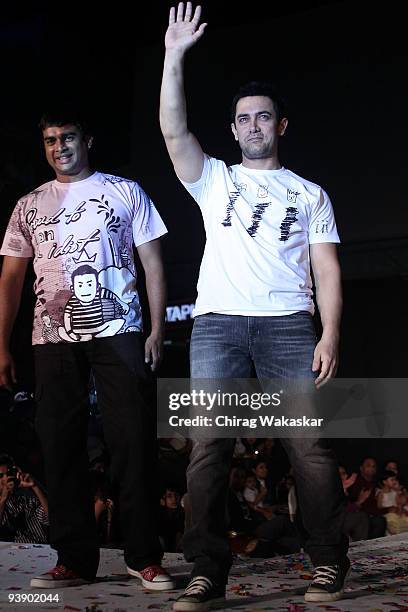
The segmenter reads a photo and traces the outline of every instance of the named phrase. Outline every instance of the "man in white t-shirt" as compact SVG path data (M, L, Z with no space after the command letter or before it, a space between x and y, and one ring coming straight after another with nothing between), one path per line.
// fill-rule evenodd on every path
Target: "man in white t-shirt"
M259 379L305 379L319 387L336 374L341 303L340 273L335 244L339 241L330 199L322 188L281 166L278 155L278 140L286 131L288 122L278 95L268 83L253 82L243 87L233 99L231 130L242 151L242 164L230 166L205 154L195 136L188 129L184 86L183 67L185 54L203 35L206 24L200 23L200 8L180 2L177 11L172 7L165 40L166 50L161 95L160 123L167 148L178 177L201 208L206 234L206 243L200 271L191 346L191 378L250 378L254 369ZM225 498L229 466L234 446L234 439L203 439L194 442L187 478L193 525L186 533L183 542L186 560L194 562L191 580L185 592L174 604L174 610L199 610L223 597L231 563L231 554L225 535ZM344 580L350 566L347 556L348 540L341 535L344 518L344 497L333 453L322 440L293 438L282 440L294 468L304 523L309 535L307 550L315 567L313 578L305 596L307 601L331 601L341 598ZM317 299L324 333L317 344L312 318L314 310L310 264L314 273Z
M156 590L174 588L174 581L161 566L162 555L155 518L157 501L148 476L155 458L156 434L152 410L146 399L148 364L155 371L161 358L164 327L165 285L159 238L167 231L153 203L135 181L91 170L88 156L93 141L82 119L72 110L60 109L43 116L40 124L47 160L57 177L19 199L11 217L0 253L4 256L0 286L0 386L11 388L16 381L14 363L9 350L9 339L19 306L27 264L33 258L36 299L32 337L36 371L37 427L43 450L49 499L50 541L58 556L56 567L32 579L31 587L62 588L94 580L98 568L99 550L92 497L88 479L87 433L88 413L88 385L92 371L103 421L105 437L110 450L113 484L118 490L125 560L129 574L140 579L145 588ZM135 246L144 269L151 316L151 331L144 344L142 340L142 318L136 283L136 271L133 252Z

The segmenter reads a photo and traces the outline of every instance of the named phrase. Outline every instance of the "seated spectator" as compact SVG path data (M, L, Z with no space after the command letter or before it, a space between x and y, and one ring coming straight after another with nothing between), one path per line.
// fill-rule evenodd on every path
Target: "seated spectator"
M48 543L48 503L44 492L30 474L22 472L20 468L14 465L14 460L9 455L4 454L0 456L0 531L2 540L24 543Z
M276 491L275 496L278 504L284 507L288 507L288 496L289 492L295 484L295 481L292 466L288 471L276 485Z
M245 456L246 452L246 447L242 441L241 437L237 437L236 440L233 454L233 458L235 459L239 459Z
M405 481L401 479L401 476L399 467L399 463L394 459L390 459L385 463L383 472L384 471L390 471L394 472L398 479L401 487L405 488L406 489Z
M231 546L234 552L240 552L253 557L270 557L276 554L287 554L300 551L300 543L295 530L287 515L272 516L270 520L264 520L263 516L253 510L247 502L243 494L245 485L246 473L242 467L233 467L230 474L230 483L227 500L227 512Z
M185 515L184 510L181 504L180 493L172 486L167 486L160 500L159 525L158 529L162 547L165 552L182 552L182 539L184 532Z
M397 507L395 512L389 512L385 515L387 523L387 529L390 534L396 534L403 533L408 531L408 494L403 488L398 496L397 501Z
M384 471L380 478L379 483L380 487L377 496L377 503L380 509L384 509L386 513L397 511L397 501L400 490L400 484L394 471Z
M347 498L346 513L344 524L343 531L349 538L352 541L366 540L368 538L369 530L369 519L367 514L359 509L359 506L354 502L350 502L348 492L350 488L355 482L357 478L357 473L354 472L349 476L344 466L339 465L339 471L343 486L344 493Z
M106 474L98 469L91 469L89 472L92 494L94 498L95 510L95 517L97 525L97 531L100 544L105 545L111 543L116 539L113 519L114 515L114 504L112 497L111 487Z
M269 488L268 484L269 478L269 472L267 464L263 457L259 457L253 462L252 466L252 470L256 478L258 488L265 489L266 493L263 499L263 506L273 506L276 502L276 498L275 491Z
M244 498L250 506L250 507L255 508L257 505L262 506L262 501L265 496L267 492L266 488L258 486L256 477L253 472L249 472L246 476L245 483L245 487L243 493Z
M373 457L365 457L360 466L360 472L357 476L354 483L348 488L348 498L350 502L354 503L357 509L367 514L369 521L368 539L378 538L385 535L386 525L386 521L384 517L384 510L378 507L376 496L376 485L377 463Z
M277 485L281 480L291 467L286 451L284 449L280 440L272 438L264 438L258 448L259 454L265 462L268 469L267 486L268 490L275 490Z

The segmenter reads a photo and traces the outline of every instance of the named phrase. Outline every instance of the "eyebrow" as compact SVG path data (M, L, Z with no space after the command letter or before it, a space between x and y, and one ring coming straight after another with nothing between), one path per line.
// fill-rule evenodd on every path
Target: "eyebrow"
M62 132L61 137L73 136L77 135L77 132L73 131L68 131L70 132ZM48 136L44 136L44 141L58 138L54 135L50 135Z
M257 115L264 114L272 115L272 112L268 110L263 110L259 111L254 112L256 113L252 113L253 114ZM237 115L237 118L249 116L251 113L250 113L241 113Z

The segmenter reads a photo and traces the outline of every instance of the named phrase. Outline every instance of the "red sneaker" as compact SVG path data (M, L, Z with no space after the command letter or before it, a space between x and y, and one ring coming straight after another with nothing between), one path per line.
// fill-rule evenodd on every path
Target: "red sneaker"
M82 578L73 571L60 564L42 575L34 577L29 584L33 588L63 588L71 586L77 586L89 583L90 582Z
M139 572L127 566L127 570L130 575L141 579L143 587L150 590L170 590L175 588L175 581L161 565L153 565L145 568Z

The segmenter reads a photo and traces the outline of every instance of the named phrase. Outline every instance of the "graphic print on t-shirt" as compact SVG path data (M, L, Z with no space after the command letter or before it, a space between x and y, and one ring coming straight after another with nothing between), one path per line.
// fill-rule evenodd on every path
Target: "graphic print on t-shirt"
M142 323L139 299L136 287L136 272L132 248L164 235L166 229L152 202L135 181L96 172L85 180L67 184L51 181L32 192L19 201L10 220L1 251L4 255L32 257L36 276L34 288L37 299L34 313L33 344L76 342L132 331L140 331Z
M122 301L116 294L100 284L99 279L103 277L104 269L99 273L89 265L82 265L73 272L71 289L73 294L66 304L64 311L64 325L58 328L59 337L66 341L82 341L91 339L95 337L111 336L120 332L126 322L126 316L130 310L129 305ZM122 276L120 276L119 282L113 285L119 290ZM116 268L112 267L111 276L117 272Z
M283 316L303 311L314 314L313 287L310 269L310 245L324 242L335 243L339 242L334 216L329 196L320 186L283 167L276 169L252 169L239 164L229 166L221 160L205 155L202 176L194 183L181 182L199 205L203 218L206 240L197 287L198 295L192 317L210 313L249 316Z

